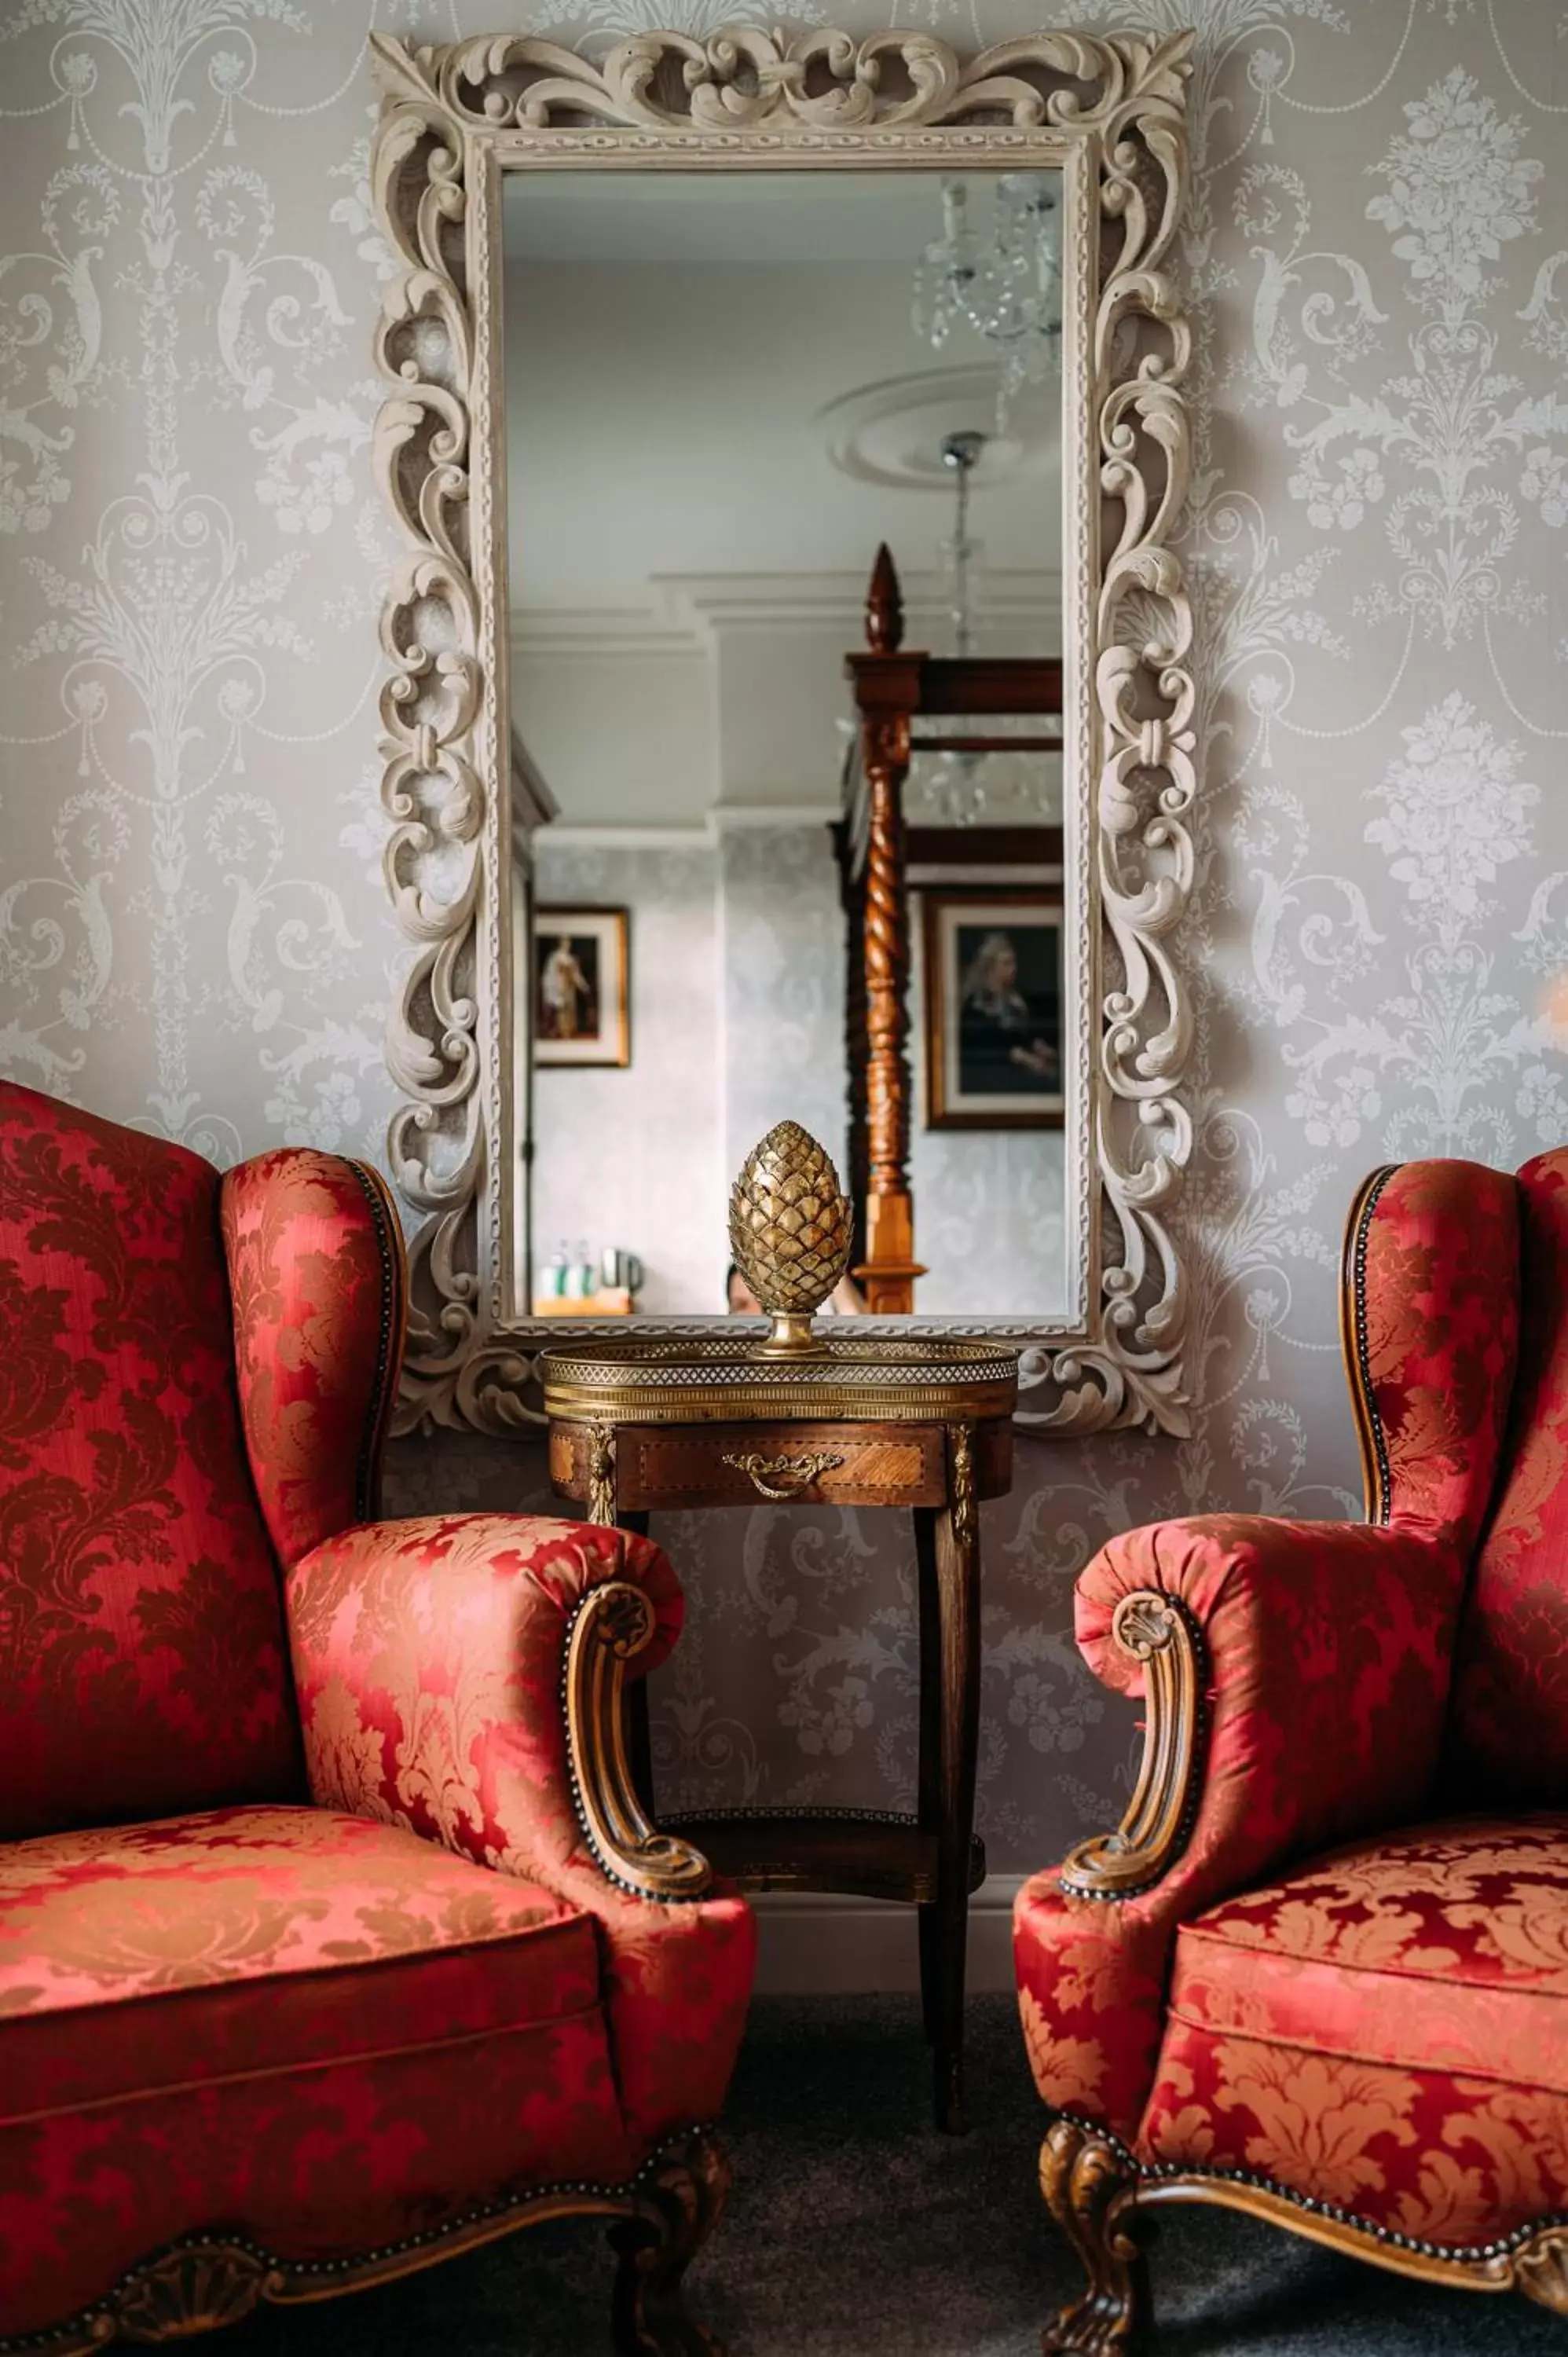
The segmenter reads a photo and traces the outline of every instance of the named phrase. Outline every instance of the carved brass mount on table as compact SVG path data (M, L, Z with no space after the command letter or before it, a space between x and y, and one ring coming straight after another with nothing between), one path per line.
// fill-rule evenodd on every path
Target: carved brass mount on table
M749 1451L724 1453L721 1462L746 1474L759 1497L769 1503L789 1502L801 1496L823 1473L838 1469L845 1460L837 1451L785 1452L771 1456Z
M766 1339L742 1330L718 1337L589 1339L551 1349L541 1361L545 1410L549 1422L580 1425L589 1436L583 1477L604 1500L613 1498L616 1469L614 1437L617 1426L713 1424L741 1418L778 1423L950 1424L1009 1419L1017 1403L1018 1367L1015 1351L964 1338L915 1337L889 1341L858 1332L859 1321L837 1321L809 1351L774 1351Z

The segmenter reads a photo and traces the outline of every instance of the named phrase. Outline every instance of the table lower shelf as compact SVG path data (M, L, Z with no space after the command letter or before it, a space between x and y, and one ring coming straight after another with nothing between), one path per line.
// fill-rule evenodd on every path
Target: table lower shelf
M745 1890L786 1889L823 1891L909 1903L927 1903L937 1897L938 1837L912 1817L861 1812L738 1812L659 1815L660 1829L679 1834L708 1857L717 1873ZM972 1892L985 1878L985 1852L977 1835L971 1839L967 1889Z

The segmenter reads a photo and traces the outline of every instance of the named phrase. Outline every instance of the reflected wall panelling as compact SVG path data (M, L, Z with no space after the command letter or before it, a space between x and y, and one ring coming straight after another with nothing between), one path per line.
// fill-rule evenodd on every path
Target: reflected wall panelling
M1568 261L1560 12L1531 0L1078 0L1062 11L979 1L978 21L940 5L933 29L964 47L1065 17L1098 28L1196 24L1192 202L1182 250L1196 333L1197 498L1185 544L1200 592L1208 760L1194 932L1203 1116L1187 1200L1197 1414L1192 1437L1020 1448L1019 1488L988 1533L981 1809L995 1866L1023 1869L1114 1817L1133 1717L1090 1684L1070 1641L1069 1575L1110 1528L1202 1504L1327 1515L1353 1512L1355 1451L1334 1355L1332 1270L1341 1214L1359 1173L1385 1157L1447 1151L1509 1164L1568 1134L1563 1061L1541 1012L1568 934L1564 559L1568 553ZM0 19L0 1058L14 1075L231 1159L293 1137L379 1156L389 1106L381 1037L403 952L383 907L374 759L375 604L392 542L368 468L379 245L365 183L371 104L360 17L210 0L155 20L129 0L75 11L13 4ZM904 1540L869 1518L757 1513L667 1529L694 1606L657 1710L663 1779L683 1800L895 1799L912 1758L913 1640ZM406 1510L542 1498L543 1471L529 1447L447 1437L394 1451L392 1501ZM442 40L522 18L460 0L457 23L381 11L384 29ZM607 5L531 15L528 28L603 49L618 19ZM836 0L835 16L868 32L883 13Z

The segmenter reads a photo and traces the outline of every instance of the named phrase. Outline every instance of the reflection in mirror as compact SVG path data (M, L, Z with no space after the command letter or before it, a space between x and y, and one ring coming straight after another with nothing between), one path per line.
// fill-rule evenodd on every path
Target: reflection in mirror
M856 1204L858 1266L889 1259L893 1194L907 1202L901 1298L867 1275L836 1305L1045 1322L1065 1303L1064 1113L1074 1058L1083 904L1063 866L1060 734L1061 423L1058 176L832 171L736 174L520 171L505 181L505 380L518 928L519 1103L532 1104L523 1313L710 1315L730 1307L725 1221L729 1181L775 1120L794 1118L828 1145ZM879 717L892 712L914 748L878 804ZM890 1073L907 1084L899 1185L889 1185L885 1105ZM890 921L898 938L894 1038L875 960ZM897 856L877 866L888 791L898 803Z

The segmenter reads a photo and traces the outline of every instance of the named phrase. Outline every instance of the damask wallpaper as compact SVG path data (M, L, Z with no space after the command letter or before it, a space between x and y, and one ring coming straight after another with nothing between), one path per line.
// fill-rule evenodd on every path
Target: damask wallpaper
M1197 590L1206 765L1196 920L1204 1114L1188 1202L1201 1398L1191 1439L1023 1448L1015 1496L988 1515L982 1813L997 1867L1036 1865L1119 1805L1133 1725L1080 1669L1069 1637L1071 1574L1110 1530L1203 1505L1331 1515L1357 1511L1333 1324L1337 1236L1355 1178L1381 1157L1451 1152L1506 1165L1568 1135L1568 1088L1550 992L1568 956L1568 14L1552 0L905 0L902 17L968 48L1073 15L1097 27L1195 22L1194 191L1184 256L1197 331L1197 454L1187 549ZM0 25L0 1060L16 1075L229 1160L287 1138L379 1154L389 1101L381 1043L399 951L382 908L375 778L378 586L392 536L369 478L371 324L383 255L367 201L367 26L451 38L503 18L590 45L660 16L699 32L772 0L459 0L415 16L389 0L13 0ZM909 1545L869 1517L758 1512L666 1524L694 1610L657 1707L667 1796L888 1803L908 1791L914 1715ZM402 1445L392 1470L398 1507L537 1500L536 1453L447 1440ZM843 0L843 21L870 30L879 8Z

